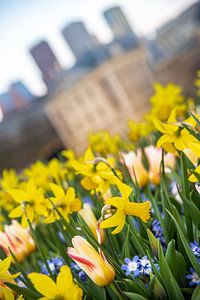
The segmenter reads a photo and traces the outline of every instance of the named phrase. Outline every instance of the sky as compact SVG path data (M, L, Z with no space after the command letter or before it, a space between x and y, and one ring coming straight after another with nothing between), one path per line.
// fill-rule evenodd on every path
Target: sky
M0 0L0 18L1 22L0 31L0 93L5 92L10 83L16 80L20 80L25 83L32 93L36 95L41 95L45 93L45 87L42 81L40 72L34 62L29 53L29 49L40 41L45 39L49 44L63 67L70 67L74 62L74 57L63 38L61 32L62 28L72 21L81 19L86 25L89 31L96 35L101 42L109 42L112 38L112 34L102 15L103 11L111 6L118 5L122 8L135 32L141 35L148 35L154 32L157 28L168 20L174 17L187 6L195 2L197 0L99 0Z

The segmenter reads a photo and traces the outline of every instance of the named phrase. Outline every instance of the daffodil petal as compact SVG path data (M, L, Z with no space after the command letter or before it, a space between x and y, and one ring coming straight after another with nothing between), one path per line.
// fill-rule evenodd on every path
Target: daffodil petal
M32 273L28 275L29 278L33 284L36 290L40 292L43 295L49 298L50 299L55 298L57 294L57 290L55 282L49 277L47 275L35 273Z

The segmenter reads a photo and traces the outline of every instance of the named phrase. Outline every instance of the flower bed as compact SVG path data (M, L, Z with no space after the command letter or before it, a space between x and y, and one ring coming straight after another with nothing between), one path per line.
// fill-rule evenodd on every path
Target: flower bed
M200 188L198 184L200 180L200 115L194 101L183 97L179 87L170 84L166 87L155 85L155 94L150 100L152 107L142 122L129 121L129 137L123 140L119 135L111 136L107 131L89 135L89 145L82 157L77 157L71 149L60 153L59 159L53 159L49 162L38 161L18 174L13 170L4 170L1 179L0 203L1 213L0 252L0 299L10 300L17 299L47 299L51 300L84 299L132 299L136 300L155 299L189 299L196 300L200 299Z

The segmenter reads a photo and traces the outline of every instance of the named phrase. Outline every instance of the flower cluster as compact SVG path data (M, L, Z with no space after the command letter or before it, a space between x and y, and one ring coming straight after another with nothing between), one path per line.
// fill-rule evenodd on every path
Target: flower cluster
M126 263L121 266L122 270L126 272L126 276L128 276L137 277L141 275L145 276L149 276L153 271L151 264L147 256L145 256L141 258L138 257L140 256L134 256L132 260L129 258L125 258L124 261Z

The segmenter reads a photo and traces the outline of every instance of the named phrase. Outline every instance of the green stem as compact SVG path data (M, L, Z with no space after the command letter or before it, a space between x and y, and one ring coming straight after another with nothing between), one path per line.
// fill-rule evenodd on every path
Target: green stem
M121 296L123 295L121 295L116 287L113 282L109 285L109 286L117 297L118 297L118 299L122 300L125 298Z

